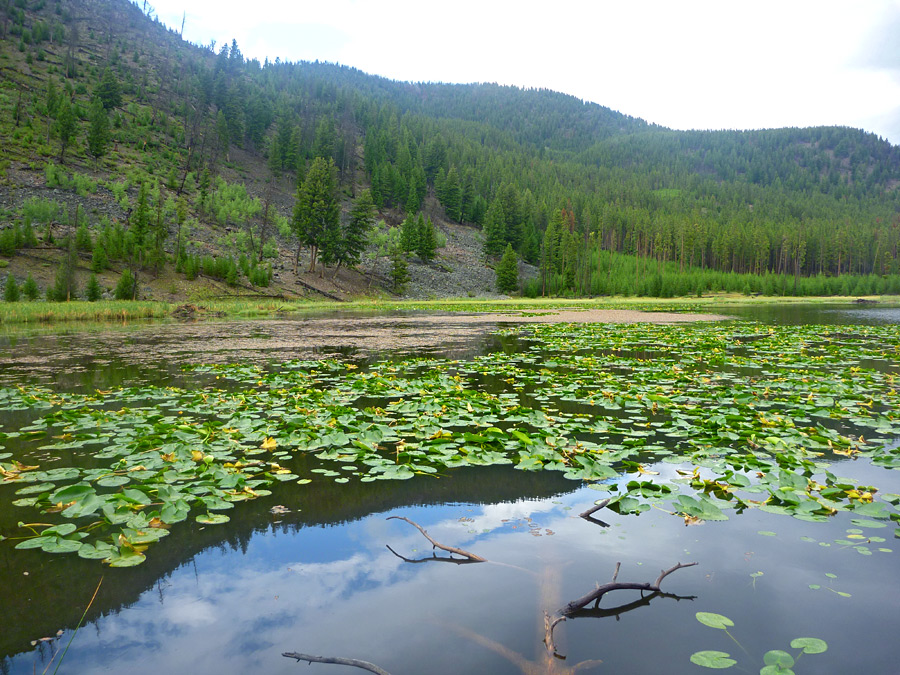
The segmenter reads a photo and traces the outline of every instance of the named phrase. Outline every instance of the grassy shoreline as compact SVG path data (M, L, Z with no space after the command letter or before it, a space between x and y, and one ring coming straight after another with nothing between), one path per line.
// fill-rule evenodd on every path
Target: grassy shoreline
M340 303L331 301L235 300L204 301L188 305L191 318L261 318L279 315L318 312L368 311L376 312L397 311L495 312L502 311L550 310L564 307L574 309L624 309L666 311L700 311L729 305L820 304L848 304L858 301L857 297L750 297L734 294L717 294L696 298L646 298L620 297L585 299L545 298L516 298L508 299L454 298L431 300L380 300L364 299ZM174 303L154 301L74 301L63 303L33 302L0 303L0 325L19 325L61 323L93 323L173 319L175 311L182 306ZM890 296L865 298L887 306L900 304L900 297Z

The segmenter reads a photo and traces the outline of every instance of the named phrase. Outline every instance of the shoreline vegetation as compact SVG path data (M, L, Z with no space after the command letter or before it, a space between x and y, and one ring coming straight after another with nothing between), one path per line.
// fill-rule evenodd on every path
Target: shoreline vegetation
M893 296L750 297L738 294L717 293L701 297L665 298L606 297L600 298L512 298L508 299L452 298L433 300L382 300L362 299L345 302L292 300L248 300L244 299L201 301L185 304L157 301L110 301L30 302L0 303L0 325L18 325L62 323L115 323L148 320L189 320L243 318L263 318L307 313L420 311L443 312L508 312L549 311L563 308L575 310L604 310L627 309L642 311L692 312L732 306L789 304L875 304L891 306L900 304L900 298Z

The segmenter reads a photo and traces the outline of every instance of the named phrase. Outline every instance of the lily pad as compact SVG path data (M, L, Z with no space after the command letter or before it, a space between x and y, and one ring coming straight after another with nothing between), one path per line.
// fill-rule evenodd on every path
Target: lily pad
M698 621L703 624L712 628L723 629L734 626L734 623L728 618L720 614L705 612L697 612L695 616Z
M721 651L706 650L696 652L690 656L690 662L700 666L713 669L726 669L738 663L733 659L731 659L729 654Z

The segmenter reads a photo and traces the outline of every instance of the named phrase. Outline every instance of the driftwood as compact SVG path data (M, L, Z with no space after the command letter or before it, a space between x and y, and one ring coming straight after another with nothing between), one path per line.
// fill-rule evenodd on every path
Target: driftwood
M398 553L388 545L385 546L391 553L405 562L414 564L418 563L441 562L450 563L460 565L478 563L484 560L480 560L465 558L457 558L446 556L438 556L433 553L431 557L427 557L419 559L413 559L405 557Z
M443 545L435 540L418 524L405 517L399 516L391 516L386 519L396 519L402 520L412 525L419 530L422 534L434 547L463 557L472 562L486 562L486 559L477 555L460 548Z
M586 519L590 518L592 514L606 507L609 503L612 500L608 498L598 502L592 507L579 514L579 517Z
M390 673L371 663L361 660L336 657L329 657L317 656L293 652L284 652L282 656L295 659L298 661L306 661L310 664L314 662L319 663L344 665L358 668L372 672L378 675L391 675Z
M591 592L580 598L569 603L557 613L563 615L570 615L586 606L592 602L598 603L605 593L615 590L633 590L661 592L660 585L665 577L680 569L697 565L697 561L685 564L679 563L667 570L663 570L653 583L616 582L616 580L620 566L618 562L612 581L597 587Z
M598 607L600 600L606 593L616 590L629 590L650 591L655 594L662 594L660 584L667 576L680 569L697 565L697 562L679 563L668 569L662 571L654 582L637 583L631 582L618 582L617 579L621 563L617 563L611 582L598 586L589 593L568 603L553 615L546 612L544 616L545 636L544 641L548 651L552 653L556 652L553 631L556 625L577 613L593 602L595 607Z
M594 513L606 507L612 499L608 498L598 502L592 507L579 514L579 517L589 522L605 527L609 527L609 524L597 518L592 517Z

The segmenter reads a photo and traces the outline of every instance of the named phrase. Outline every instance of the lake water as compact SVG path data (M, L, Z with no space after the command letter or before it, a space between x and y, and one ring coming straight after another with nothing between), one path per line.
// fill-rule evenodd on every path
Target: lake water
M752 508L725 521L689 525L659 507L635 516L601 510L602 525L577 516L605 494L553 471L527 472L504 466L464 467L405 481L280 483L270 496L238 504L226 526L204 526L190 518L149 549L145 563L129 569L107 569L100 561L14 548L15 540L0 541L0 674L53 672L99 582L99 590L59 669L65 673L229 673L362 672L346 666L298 663L281 655L288 652L362 659L397 675L417 673L473 673L572 672L582 662L602 660L577 672L618 673L696 673L706 671L689 660L695 651L727 651L743 672L759 673L765 652L781 648L797 656L792 639L811 636L828 642L825 654L804 654L792 669L797 673L897 672L900 655L900 569L893 521L870 521L861 527L851 513L840 513L824 522L809 522ZM290 322L221 323L211 332L190 327L130 327L110 333L57 333L13 337L0 344L0 377L5 385L32 379L62 390L78 391L148 383L208 385L209 374L183 373L180 365L194 361L271 361L316 356L314 347L292 347ZM740 318L774 323L869 324L900 322L900 311L878 307L796 307L755 309ZM619 562L618 582L653 582L662 569L697 561L665 578L660 595L620 589L604 597L599 609L587 609L555 626L556 656L546 656L544 616L611 579ZM465 360L497 350L521 348L515 340L461 329L436 347L410 339L402 351ZM900 492L898 472L849 459L836 461L831 471L891 493ZM0 485L0 535L21 537L18 520L40 516L11 504L13 487ZM451 564L412 526L390 516L411 518L442 544L463 548L487 559L485 563ZM326 354L366 361L391 355L379 349L349 349L339 337L322 343ZM26 410L0 414L0 430L8 432L31 423L38 413ZM727 632L699 623L696 612L723 614L735 623ZM256 331L238 345L210 337L225 328L230 332ZM425 334L439 321L425 317L404 332ZM659 480L676 477L677 464L658 463ZM863 555L847 541L868 543L871 554Z

